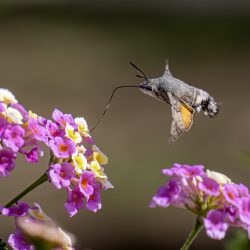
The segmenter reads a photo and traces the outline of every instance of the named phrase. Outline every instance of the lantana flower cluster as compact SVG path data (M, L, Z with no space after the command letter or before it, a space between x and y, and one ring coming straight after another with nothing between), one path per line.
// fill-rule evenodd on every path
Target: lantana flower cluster
M36 246L40 246L40 250L42 245L44 249L69 250L73 250L74 237L60 228L52 219L43 212L40 206L36 203L31 207L25 203L20 203L9 208L5 208L1 207L0 211L3 216L13 216L15 219L16 231L10 235L8 239L8 243L13 250L33 250L37 249Z
M24 154L28 162L34 163L38 162L38 157L44 155L40 147L40 143L45 144L50 151L50 160L47 175L50 182L58 189L65 189L67 193L67 199L64 206L71 217L75 215L79 210L85 206L88 210L95 212L101 209L101 201L100 194L102 190L113 187L109 181L107 176L104 172L104 165L108 163L108 158L94 143L88 128L87 123L83 117L73 118L71 114L64 114L56 108L53 112L51 120L48 120L30 111L28 111L21 105L17 101L12 93L5 89L0 89L0 176L6 176L15 168L15 161L18 153Z
M35 138L33 133L30 130L28 125L30 117L36 115L31 112L26 110L21 104L19 104L12 93L5 89L0 89L0 177L4 177L8 176L10 172L14 169L15 165L15 161L18 153L25 155L26 161L30 163L34 163L38 162L38 157L43 155L42 151L38 144L38 142Z
M45 141L50 148L51 152L51 159L48 173L49 181L58 189L65 189L67 192L67 199L65 205L64 205L70 216L75 215L79 209L83 208L85 203L85 207L89 210L95 212L101 209L100 191L113 187L109 181L107 176L104 172L104 165L108 163L108 159L106 155L100 151L98 147L94 143L89 133L87 124L84 118L74 118L69 114L64 114L56 109L52 115L53 121L49 120L32 120L32 125L34 130L39 131L39 135L42 135L41 140Z
M154 207L158 206L163 207L174 206L187 209L200 217L203 222L207 234L210 238L219 240L224 238L227 230L230 226L242 228L248 232L248 236L250 239L250 196L248 188L242 184L236 184L223 174L207 170L205 170L203 165L196 165L192 166L188 165L175 164L169 169L163 169L163 174L170 177L166 184L159 188L157 192L153 197L149 207Z

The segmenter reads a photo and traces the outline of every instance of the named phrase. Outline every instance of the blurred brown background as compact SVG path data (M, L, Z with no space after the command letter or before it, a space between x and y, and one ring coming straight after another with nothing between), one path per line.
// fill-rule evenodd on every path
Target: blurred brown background
M250 20L249 1L204 1L202 5L199 1L110 1L106 2L96 1L44 1L16 1L2 2L0 4L0 77L1 87L11 90L22 104L48 118L55 107L77 116L85 116L91 128L100 116L113 88L122 84L136 84L135 71L128 63L132 61L142 68L149 77L159 77L164 72L164 60L168 57L173 75L189 83L206 90L224 104L219 118L210 119L201 114L195 115L194 124L191 131L170 147L167 146L171 120L170 107L145 96L135 89L124 89L114 98L113 103L101 126L94 131L93 136L98 146L109 156L110 162L106 170L115 189L104 192L102 196L103 208L97 215L84 210L70 220L63 207L66 194L57 190L47 183L37 189L23 200L31 203L37 201L50 216L54 218L66 229L76 235L78 242L76 249L178 249L184 241L192 226L195 217L188 212L177 208L159 209L149 209L147 205L158 186L164 183L166 179L161 173L162 168L169 167L175 162L192 164L201 163L208 168L225 173L236 182L242 182L248 185L250 178L250 163L241 159L242 150L250 150L250 101L249 94ZM3 205L46 170L48 159L47 154L39 165L26 165L23 159L19 159L17 167L8 178L0 179L1 200ZM224 249L225 241L212 241L203 234L195 242L192 249ZM6 238L14 229L13 219L0 218L0 236ZM227 234L227 239L231 237L234 231Z

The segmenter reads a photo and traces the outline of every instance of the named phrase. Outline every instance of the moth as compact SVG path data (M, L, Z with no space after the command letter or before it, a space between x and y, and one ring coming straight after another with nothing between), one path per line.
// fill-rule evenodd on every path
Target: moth
M195 111L199 112L202 110L204 114L210 117L216 117L218 114L222 104L216 102L212 96L207 92L203 90L190 85L174 77L170 72L168 62L167 62L163 76L155 79L148 79L142 70L141 70L136 66L132 63L129 63L138 70L142 75L138 75L136 76L145 80L139 84L139 88L143 93L155 98L160 101L170 104L172 113L172 121L170 133L169 144L173 143L184 133L188 131L191 127L193 123L193 118Z

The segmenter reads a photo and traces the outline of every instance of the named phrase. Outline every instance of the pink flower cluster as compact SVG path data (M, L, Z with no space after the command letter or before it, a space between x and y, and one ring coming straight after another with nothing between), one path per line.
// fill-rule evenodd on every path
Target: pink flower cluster
M17 103L17 101L12 93L5 89L0 89L0 177L4 177L8 176L10 172L14 169L15 165L15 161L18 153L23 154L25 157L27 162L32 163L38 162L39 155L42 156L42 152L34 135L30 130L28 126L30 119L31 111L30 113L21 105Z
M48 172L49 181L58 189L65 189L67 192L67 199L65 205L64 205L70 216L75 215L79 210L85 206L88 210L95 212L101 209L101 201L100 194L102 190L113 187L109 181L107 176L104 172L104 165L108 163L108 159L106 155L100 151L98 147L94 145L93 141L89 133L86 121L82 118L74 118L69 114L64 114L58 110L55 110L52 115L53 121L44 119L42 123L38 121L32 121L34 128L34 130L39 131L40 140L44 141L50 148L51 152L51 160Z
M13 216L15 219L16 231L10 235L8 239L8 243L13 250L34 250L37 248L33 245L42 245L45 249L70 250L74 250L73 245L72 239L69 234L64 231L49 217L43 212L40 206L36 204L32 207L25 203L20 203L9 208L0 207L0 212L5 216Z
M67 192L67 199L65 203L65 207L70 216L75 215L79 210L85 206L88 210L95 212L101 209L101 200L100 195L101 191L112 187L107 176L104 172L104 165L108 163L108 158L94 143L89 133L87 124L84 118L80 117L74 118L69 114L64 114L60 111L56 109L53 111L52 120L48 120L29 111L19 104L11 92L0 88L0 176L7 176L14 167L16 158L18 153L24 154L28 162L36 163L38 160L38 156L43 154L38 144L41 143L48 147L50 151L50 158L49 167L47 173L49 181L58 189L64 188Z
M163 169L163 175L170 176L170 180L164 185L158 189L157 193L153 197L149 207L154 207L158 206L163 207L174 206L187 209L202 218L207 235L211 238L216 239L223 239L229 226L239 227L247 231L250 239L250 196L248 188L242 184L236 184L223 174L207 170L205 171L203 165L193 165L195 166L175 164L169 169Z

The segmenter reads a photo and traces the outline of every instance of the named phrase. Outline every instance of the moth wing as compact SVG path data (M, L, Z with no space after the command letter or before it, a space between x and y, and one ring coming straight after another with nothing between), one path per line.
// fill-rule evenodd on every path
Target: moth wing
M170 93L168 94L171 106L172 114L172 121L170 133L169 144L174 143L183 133L188 131L192 125L193 121L193 117L194 109L188 105L180 101L174 96Z

